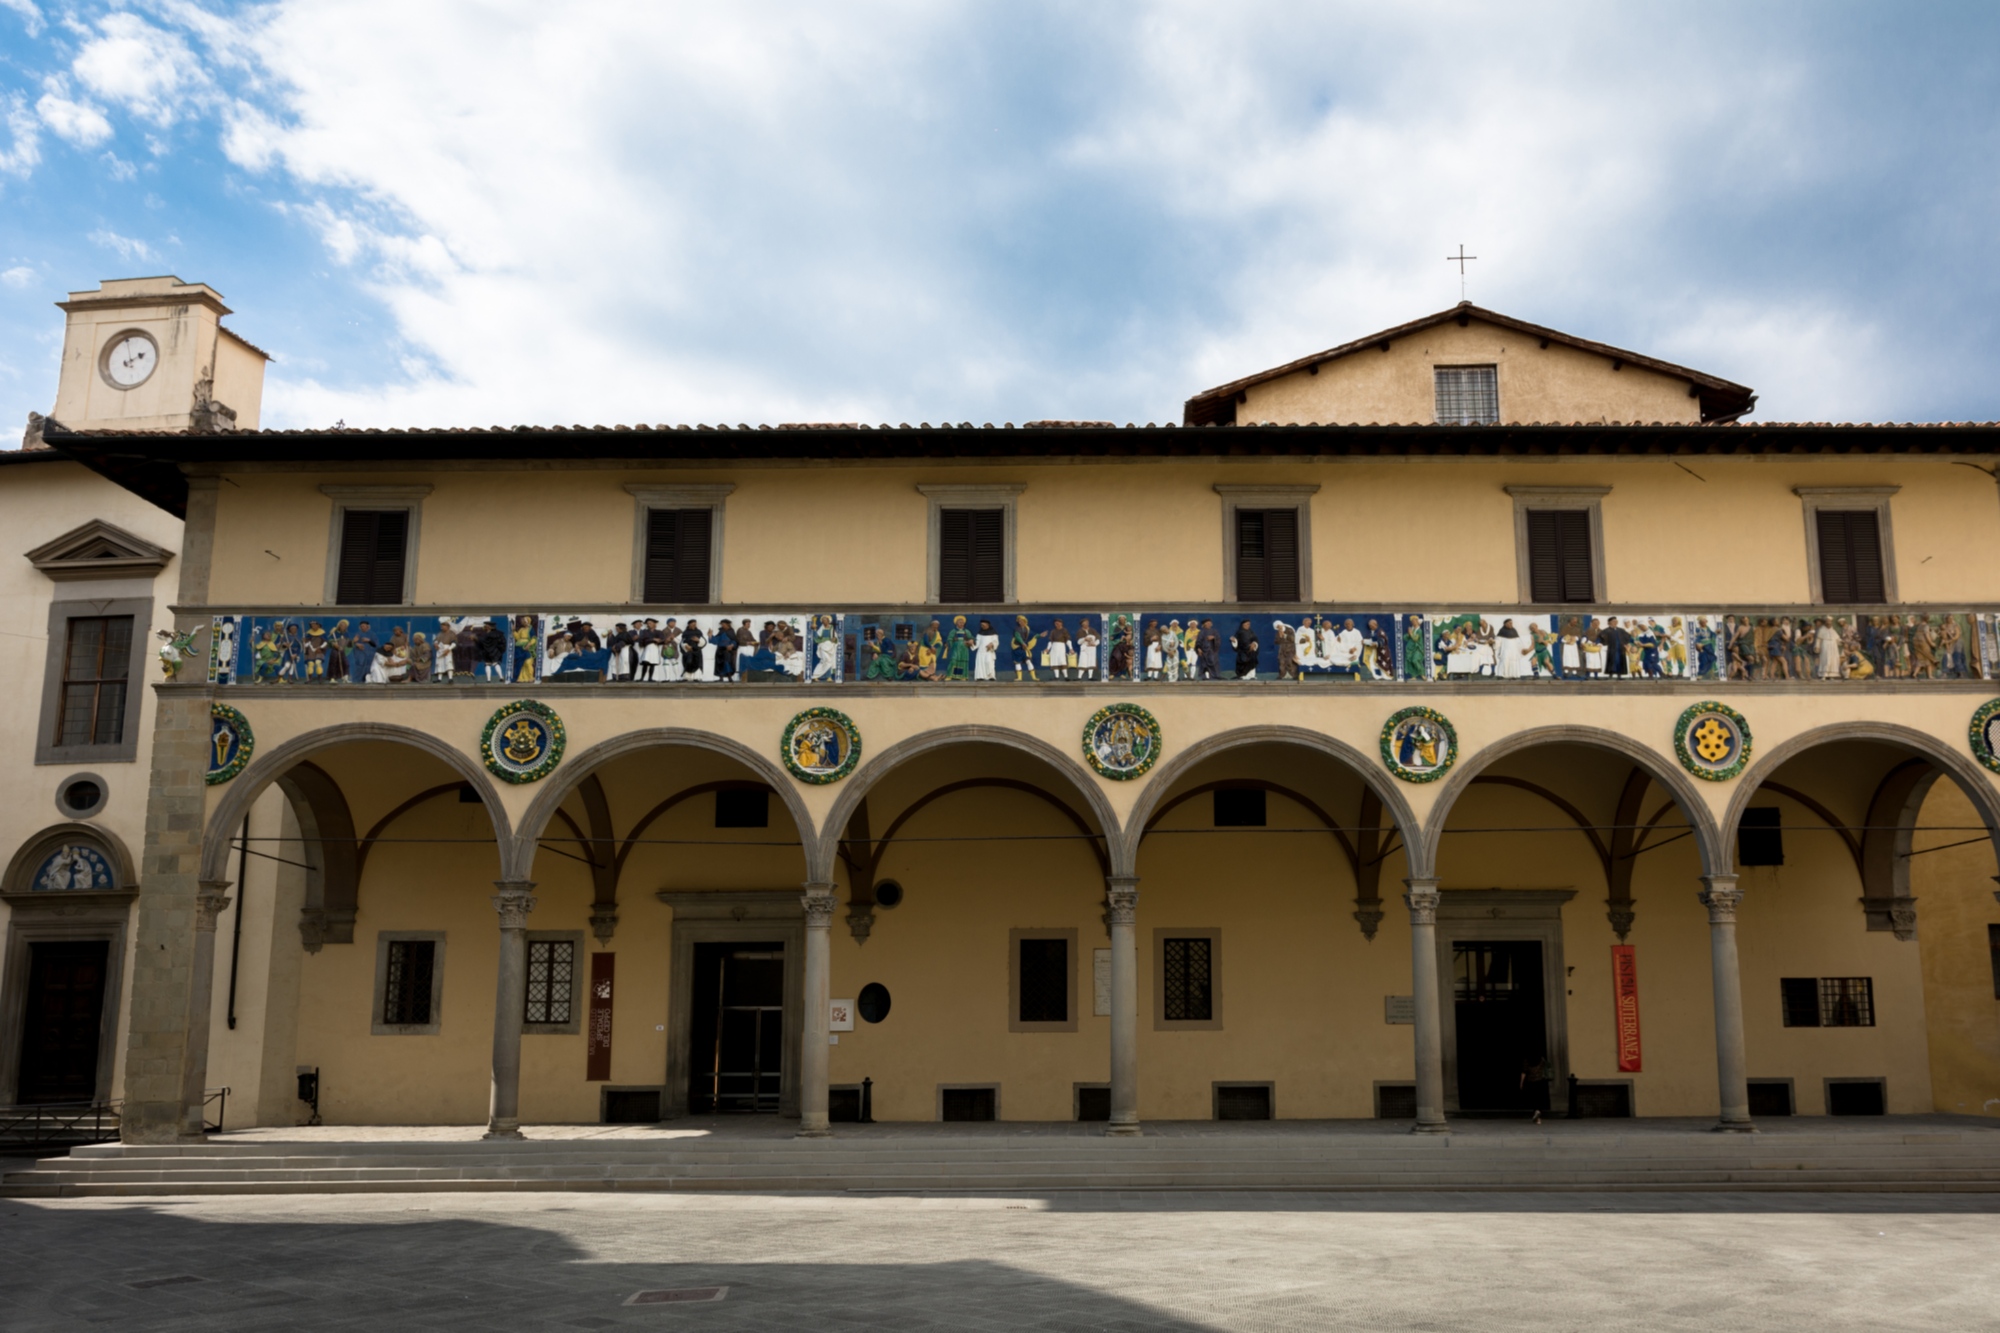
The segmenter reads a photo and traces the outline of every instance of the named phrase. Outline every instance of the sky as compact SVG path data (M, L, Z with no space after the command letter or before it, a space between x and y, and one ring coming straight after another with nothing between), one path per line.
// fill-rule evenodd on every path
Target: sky
M1463 294L1489 308L1752 384L1761 421L2000 419L1996 195L2000 193L2000 6L1967 4L1477 4L899 2L682 4L520 0L310 0L306 3L0 0L0 444L54 400L64 295L106 278L171 273L223 292L235 331L271 352L263 424L284 427L831 421L1173 420L1197 391L1458 302L1457 246L1473 255Z

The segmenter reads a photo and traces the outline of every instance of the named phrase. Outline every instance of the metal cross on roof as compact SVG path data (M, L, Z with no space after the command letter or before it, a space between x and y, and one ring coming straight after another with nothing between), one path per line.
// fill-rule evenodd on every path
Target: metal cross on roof
M1472 256L1465 253L1463 244L1461 242L1457 255L1446 257L1446 262L1454 262L1459 265L1461 272L1461 298L1465 300L1466 290L1465 277L1466 273L1465 264L1470 261L1478 260L1479 256Z

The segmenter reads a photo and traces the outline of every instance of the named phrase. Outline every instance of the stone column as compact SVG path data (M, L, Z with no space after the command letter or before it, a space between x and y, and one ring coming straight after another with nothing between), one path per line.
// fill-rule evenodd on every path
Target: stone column
M526 935L528 919L538 902L532 894L534 883L526 881L497 881L499 892L491 900L498 914L500 934L496 987L489 1124L485 1140L517 1140L523 1138L519 1130L519 1083L527 982Z
M1107 919L1111 936L1110 975L1110 1121L1107 1134L1128 1136L1141 1134L1137 1103L1137 1061L1138 1005L1136 925L1137 876L1108 876L1107 881Z
M799 1137L818 1138L829 1137L829 1079L830 927L835 907L835 885L829 882L806 882L802 902L805 918L805 951L803 965L803 1009Z
M1709 913L1720 1114L1717 1130L1742 1132L1754 1130L1748 1107L1746 1063L1736 929L1736 911L1742 897L1735 875L1704 877L1700 898Z
M195 901L185 1044L182 1067L184 1116L181 1137L196 1142L203 1140L207 1063L213 1017L215 937L219 914L232 902L226 892L231 886L230 880L201 881Z
M1442 1052L1441 998L1437 962L1436 917L1439 895L1436 879L1405 879L1408 891L1404 897L1411 920L1416 1102L1416 1118L1413 1133L1446 1133Z

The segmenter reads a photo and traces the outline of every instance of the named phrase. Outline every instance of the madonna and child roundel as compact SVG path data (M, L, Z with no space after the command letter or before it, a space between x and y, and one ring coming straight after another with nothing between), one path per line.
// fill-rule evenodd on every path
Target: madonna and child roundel
M1115 703L1102 708L1089 719L1083 731L1083 746L1086 759L1095 771L1106 778L1124 780L1141 776L1155 764L1163 748L1163 735L1160 725L1150 712L1135 703Z
M824 784L840 780L853 771L862 752L859 730L846 715L834 709L821 707L806 710L793 718L784 731L781 741L783 763L794 776L807 783Z
M210 785L225 783L239 774L247 764L254 750L255 741L251 728L241 712L227 705L213 704L212 709L211 749L205 780Z
M1747 721L1741 713L1718 702L1706 701L1687 708L1678 720L1674 735L1676 754L1685 769L1697 777L1718 781L1732 778L1741 772L1750 755L1753 740Z
M2000 771L2000 699L1995 699L1981 706L1973 715L1969 730L1970 745L1975 757L1990 770Z
M1455 762L1457 746L1455 729L1443 714L1425 707L1411 707L1397 711L1386 720L1380 734L1380 749L1384 763L1395 776L1407 782L1422 783L1439 779Z
M521 700L500 708L486 724L481 740L481 754L487 768L505 781L518 784L536 781L553 771L562 758L566 740L564 725L554 710L537 701Z
M66 842L49 851L34 871L28 887L31 891L44 892L107 890L117 888L117 878L106 855L96 847L84 842Z

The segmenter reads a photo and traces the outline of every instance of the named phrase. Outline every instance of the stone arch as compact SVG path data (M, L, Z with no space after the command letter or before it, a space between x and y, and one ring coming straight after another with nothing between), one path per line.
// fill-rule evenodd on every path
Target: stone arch
M563 802L610 761L638 751L674 745L706 750L743 764L777 794L794 821L811 872L816 863L816 826L796 784L777 762L737 741L714 733L684 728L663 727L626 732L599 744L565 762L553 777L547 780L522 818L508 877L530 879L539 840ZM810 878L825 878L813 872Z
M1061 775L1082 799L1104 838L1112 875L1131 875L1130 860L1125 858L1120 821L1107 798L1080 762L1042 739L1003 727L969 724L925 732L898 742L865 763L844 784L808 860L814 880L825 882L832 879L840 845L851 816L873 787L885 776L908 761L939 749L968 744L988 744L1016 750L1043 761Z
M1152 775L1129 816L1124 853L1128 864L1136 867L1139 847L1151 818L1177 782L1203 762L1234 749L1261 744L1294 744L1327 754L1351 769L1389 812L1404 845L1412 876L1427 873L1432 858L1423 842L1423 830L1403 792L1370 756L1333 736L1303 728L1279 725L1247 726L1208 737L1179 752Z
M97 825L83 822L63 822L44 827L22 841L0 877L0 890L10 893L34 891L25 880L57 844L69 841L86 841L102 848L110 862L116 881L112 888L121 891L138 889L133 859L122 840L109 830Z
M1611 751L1631 759L1667 792L1693 828L1705 876L1733 873L1733 859L1723 846L1717 825L1692 778L1680 770L1672 758L1619 732L1591 726L1562 725L1537 728L1511 735L1465 757L1439 785L1438 796L1424 827L1422 876L1428 878L1435 874L1436 850L1457 801L1481 773L1500 760L1529 749L1558 744L1581 745Z
M1721 826L1725 850L1733 847L1742 816L1756 793L1784 764L1818 746L1843 741L1874 741L1907 750L1932 764L1943 775L1950 776L1967 796L1986 827L2000 866L2000 797L1979 764L1924 732L1896 724L1866 721L1832 723L1805 732L1779 743L1752 763L1739 780ZM1927 782L1899 800L1900 818L1913 819ZM1906 842L1906 833L1895 841Z
M280 777L288 774L298 763L323 750L360 741L380 741L405 745L437 758L455 771L479 796L491 821L504 878L514 877L510 868L511 824L488 772L467 754L432 734L400 725L371 722L347 722L306 732L254 757L248 768L226 786L223 798L209 817L203 839L200 878L206 882L229 879L228 853L233 835L258 797Z

